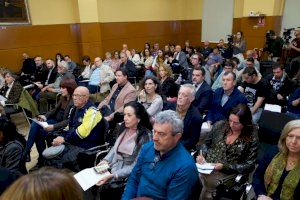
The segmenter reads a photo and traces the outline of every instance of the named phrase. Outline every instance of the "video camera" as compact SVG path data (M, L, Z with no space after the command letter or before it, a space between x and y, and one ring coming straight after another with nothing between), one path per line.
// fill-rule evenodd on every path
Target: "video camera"
M233 45L233 41L234 35L227 35L228 46L231 47Z
M283 34L283 38L286 46L287 45L291 42L290 41L291 37L292 39L291 32L295 30L297 28L290 28L288 29L284 29ZM300 27L296 27L299 28L300 28Z

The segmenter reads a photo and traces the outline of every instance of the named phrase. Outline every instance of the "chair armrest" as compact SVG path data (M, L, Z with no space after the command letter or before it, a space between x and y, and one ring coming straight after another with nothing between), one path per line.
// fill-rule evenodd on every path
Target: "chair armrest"
M98 162L98 158L104 154L107 154L110 150L110 148L107 149L102 151L97 152L94 163L94 166L96 166Z

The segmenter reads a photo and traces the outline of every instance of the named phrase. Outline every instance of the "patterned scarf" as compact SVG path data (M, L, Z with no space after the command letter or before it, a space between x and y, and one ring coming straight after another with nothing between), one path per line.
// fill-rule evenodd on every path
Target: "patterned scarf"
M284 169L285 169L287 161L287 157L286 154L279 152L273 159L266 170L264 178L265 186L267 190L267 195L269 196L273 194L276 190L278 186L281 177ZM280 197L281 200L289 200L293 199L294 191L297 186L300 179L300 162L298 162L295 168L289 172L286 178L284 179L281 192Z

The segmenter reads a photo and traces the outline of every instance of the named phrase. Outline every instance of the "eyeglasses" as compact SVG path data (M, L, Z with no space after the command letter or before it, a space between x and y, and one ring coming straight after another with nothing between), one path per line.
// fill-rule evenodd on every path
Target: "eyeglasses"
M80 99L86 96L87 95L74 94L71 96L74 98L79 98Z

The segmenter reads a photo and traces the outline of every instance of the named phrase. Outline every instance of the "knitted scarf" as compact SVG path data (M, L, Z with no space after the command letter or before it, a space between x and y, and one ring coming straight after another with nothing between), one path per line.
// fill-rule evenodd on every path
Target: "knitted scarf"
M277 188L284 169L285 169L287 161L287 155L283 153L279 152L272 160L267 169L266 170L264 177L265 186L267 191L267 196L273 195ZM284 179L281 192L280 197L281 200L292 200L293 198L294 191L300 179L300 162L298 162L294 169L290 171L285 179Z

